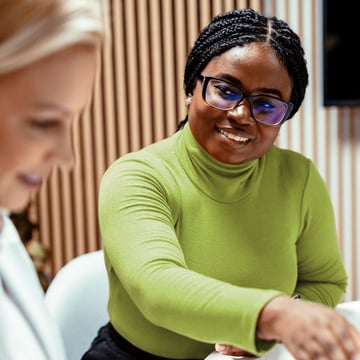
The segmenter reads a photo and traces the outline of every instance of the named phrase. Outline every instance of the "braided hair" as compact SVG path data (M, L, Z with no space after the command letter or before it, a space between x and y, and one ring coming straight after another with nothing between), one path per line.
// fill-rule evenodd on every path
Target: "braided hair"
M200 33L194 45L189 54L185 68L184 77L184 83L185 93L188 95L192 93L198 76L210 61L215 57L234 47L239 46L241 47L254 42L267 42L273 50L278 59L285 67L292 81L293 86L290 101L294 104L290 119L297 112L304 98L306 88L308 84L308 71L303 49L299 37L290 28L287 23L274 17L268 17L261 15L252 9L246 8L229 11L214 17L211 21ZM187 117L180 125L187 121Z

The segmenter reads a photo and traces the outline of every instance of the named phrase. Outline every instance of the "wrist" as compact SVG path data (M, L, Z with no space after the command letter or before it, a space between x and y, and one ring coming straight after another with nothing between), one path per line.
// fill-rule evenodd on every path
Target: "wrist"
M293 299L285 296L280 296L273 299L268 303L264 306L259 315L257 323L256 331L256 335L258 339L265 340L273 340L280 341L280 335L277 331L278 326L277 325L284 315L284 313L288 306L290 301Z

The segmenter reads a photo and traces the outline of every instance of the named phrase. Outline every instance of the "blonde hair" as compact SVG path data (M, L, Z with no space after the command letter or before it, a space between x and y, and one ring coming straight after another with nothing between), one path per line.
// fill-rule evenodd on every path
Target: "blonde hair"
M0 75L20 69L42 58L72 45L81 44L99 47L106 31L103 10L103 0L0 0Z

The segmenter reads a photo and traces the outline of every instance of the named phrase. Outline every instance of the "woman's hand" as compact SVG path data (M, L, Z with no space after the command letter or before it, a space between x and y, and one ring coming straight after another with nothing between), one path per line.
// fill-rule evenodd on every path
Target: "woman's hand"
M215 350L221 354L223 355L238 356L255 357L254 355L243 350L234 346L221 344L215 344Z
M258 337L265 340L276 340L283 343L297 360L312 360L316 359L339 360L360 360L360 334L349 322L334 309L321 305L305 301L294 301L290 298L284 297L278 297L269 302L263 309L258 320L258 327L260 331Z

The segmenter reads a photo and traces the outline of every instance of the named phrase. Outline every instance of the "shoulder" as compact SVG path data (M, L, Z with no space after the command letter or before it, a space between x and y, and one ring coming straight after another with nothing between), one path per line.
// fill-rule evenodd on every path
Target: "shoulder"
M295 151L288 149L284 149L273 146L267 154L267 160L272 164L276 164L280 169L290 171L297 173L302 173L311 171L311 169L315 169L315 165L311 159Z
M309 158L295 151L287 149L282 149L274 146L266 155L265 163L265 168L280 179L282 184L288 183L291 188L296 184L301 187L326 187L325 182L323 178L312 159Z
M177 133L170 137L147 146L141 150L129 153L119 158L112 163L105 172L102 177L100 187L100 196L106 193L110 196L114 196L115 193L123 196L125 192L133 193L136 192L156 191L163 194L177 190L177 184L175 177L176 169L180 166L175 151L175 144L179 135Z
M278 175L278 179L281 183L284 190L287 189L293 193L294 188L298 188L311 203L318 201L323 206L326 202L331 203L330 196L325 180L317 168L313 160L295 151L273 147L268 153L270 161L268 168L273 171Z
M276 146L273 146L267 154L270 158L278 159L282 162L289 162L292 164L308 164L313 161L311 161L311 159L300 153L293 150L280 148Z
M137 151L131 152L120 157L113 162L106 171L105 174L109 173L116 172L120 169L124 170L129 169L144 171L147 169L159 169L160 164L171 163L174 158L174 145L179 134L174 134L174 135L149 145Z

